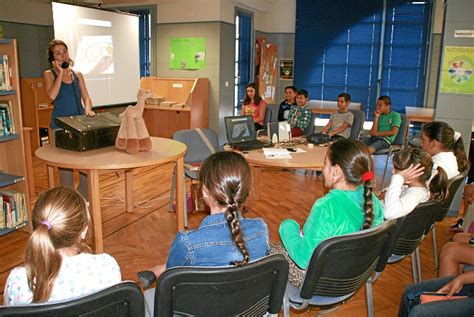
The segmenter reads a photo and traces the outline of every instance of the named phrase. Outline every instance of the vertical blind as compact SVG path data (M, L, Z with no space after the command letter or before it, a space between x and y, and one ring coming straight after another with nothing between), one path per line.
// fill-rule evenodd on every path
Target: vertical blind
M297 6L295 44L295 86L309 90L311 99L336 100L339 93L348 92L352 97L352 102L361 102L368 119L372 118L379 90L381 95L389 95L392 99L393 111L404 112L405 106L423 106L428 33L431 13L431 2L411 2L396 0L297 0Z

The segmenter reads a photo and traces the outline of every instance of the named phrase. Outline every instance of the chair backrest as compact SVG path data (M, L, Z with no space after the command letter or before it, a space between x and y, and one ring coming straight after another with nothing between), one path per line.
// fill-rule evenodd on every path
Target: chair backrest
M431 226L434 220L433 218L434 214L441 204L437 201L429 201L424 203L420 203L414 210L405 216L397 219L396 229L397 231L393 245L392 254L402 256L411 254L419 245L423 239L424 236Z
M70 300L52 303L38 304L33 304L21 306L6 306L0 307L0 316L4 317L15 316L49 317L54 316L80 316L97 317L106 316L123 317L127 316L138 317L145 316L144 296L141 290L134 282L126 281L93 294Z
M434 215L434 219L437 223L443 220L448 212L452 202L459 187L462 183L464 180L465 176L462 172L461 174L457 175L449 180L448 185L448 193L446 199L442 201L439 207L436 211Z
M154 316L166 317L175 315L192 316L261 316L268 312L272 314L277 314L282 306L284 294L288 277L288 261L281 255L272 255L240 267L180 267L169 269L162 274L157 283L155 295Z
M272 115L273 111L271 107L267 106L265 112L264 120L263 125L264 129L266 129L268 123L272 122Z
M314 132L316 117L317 119L317 114L312 112L311 115L310 122L308 126L307 126L303 132L303 135L309 135L313 133Z
M309 263L301 291L300 297L304 299L309 299L315 295L333 297L348 295L358 290L367 280L374 271L379 259L384 244L394 223L391 221L387 221L376 227L361 231L348 235L334 237L323 241L315 250Z
M392 145L401 145L405 144L406 139L406 135L408 132L408 122L405 114L400 114L401 118L401 124L400 126L396 137L392 143Z
M364 111L360 110L352 109L348 109L354 116L353 124L352 124L350 136L349 138L354 140L358 140L359 139L360 131L362 130L364 122L365 122L365 115Z
M187 129L178 131L173 134L172 139L184 143L187 147L187 151L184 160L187 163L201 162L211 155L212 153L197 131L194 129ZM219 147L219 143L217 134L214 130L201 128L201 130L208 139L211 145L214 147L215 151L218 151Z

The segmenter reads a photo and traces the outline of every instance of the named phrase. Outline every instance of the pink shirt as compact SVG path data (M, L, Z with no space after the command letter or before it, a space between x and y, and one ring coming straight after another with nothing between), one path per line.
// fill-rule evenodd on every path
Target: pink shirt
M261 110L265 104L266 104L264 100L262 99L258 105L254 105L256 104L253 102L249 103L251 104L243 105L244 112L243 110L244 115L252 115L254 122L258 123L261 125L263 125L263 119L260 121L255 121L259 118Z

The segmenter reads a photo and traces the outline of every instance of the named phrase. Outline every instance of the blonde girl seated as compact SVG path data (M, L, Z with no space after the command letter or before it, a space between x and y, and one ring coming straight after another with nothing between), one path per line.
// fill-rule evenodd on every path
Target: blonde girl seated
M121 273L118 265L114 258L107 254L89 254L89 248L85 242L89 232L90 220L88 209L84 198L76 191L68 187L56 187L41 194L36 202L32 212L32 221L33 231L27 244L25 262L24 266L14 268L9 274L4 291L4 305L16 305L58 301L89 294L121 282Z
M432 179L433 162L432 158L426 151L416 148L405 148L395 154L393 161L394 171L388 188L386 191L384 201L384 215L385 219L393 219L405 216L415 209L418 204L430 200L444 200L447 190L447 175L443 168L439 166L436 169L437 173Z

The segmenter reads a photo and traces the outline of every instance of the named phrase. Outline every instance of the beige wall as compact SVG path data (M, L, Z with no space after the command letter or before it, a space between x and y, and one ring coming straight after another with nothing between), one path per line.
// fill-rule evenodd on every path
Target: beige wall
M32 24L37 25L51 25L53 24L51 3L39 2L41 1L36 2L29 0L0 0L0 21L15 22Z

